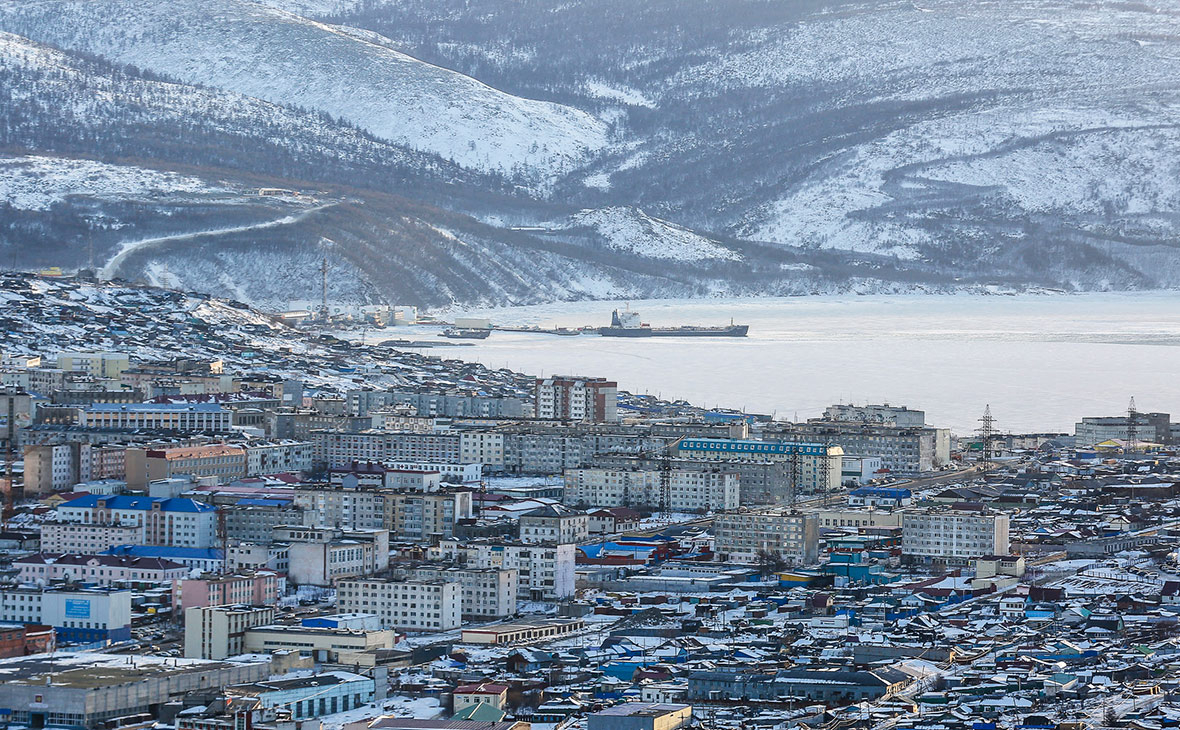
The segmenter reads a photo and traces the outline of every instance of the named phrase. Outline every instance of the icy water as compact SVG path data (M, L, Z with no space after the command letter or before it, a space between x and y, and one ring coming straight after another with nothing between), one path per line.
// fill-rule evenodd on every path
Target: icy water
M636 340L585 335L577 337L496 332L473 346L434 350L435 354L538 374L573 374L614 378L623 389L791 418L817 417L826 405L842 401L902 404L926 410L928 422L966 434L974 430L986 404L990 404L999 428L1006 431L1070 431L1082 415L1114 415L1124 412L1132 395L1140 410L1168 411L1180 420L1180 292L1137 294L981 296L865 296L735 300L644 301L631 303L652 326L743 323L751 326L749 338L663 338ZM576 326L609 324L611 310L623 302L582 302L452 313L490 317L498 325ZM415 326L416 336L431 333Z

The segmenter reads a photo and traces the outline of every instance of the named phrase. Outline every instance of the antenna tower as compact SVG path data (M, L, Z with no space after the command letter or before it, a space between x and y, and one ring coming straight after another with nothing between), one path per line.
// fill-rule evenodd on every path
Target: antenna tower
M1138 412L1136 406L1135 399L1132 395L1130 399L1127 412L1127 442L1125 451L1135 451L1138 436L1137 427Z
M978 419L981 425L977 430L982 442L982 460L985 462L990 462L993 455L993 441L996 433L995 426L995 421L990 410L990 404L988 404L982 417Z

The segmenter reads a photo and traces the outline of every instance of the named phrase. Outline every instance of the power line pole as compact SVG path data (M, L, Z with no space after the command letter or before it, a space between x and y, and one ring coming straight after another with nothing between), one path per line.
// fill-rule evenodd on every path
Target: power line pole
M1138 414L1134 396L1131 396L1127 412L1127 443L1124 449L1125 454L1128 450L1133 453L1136 449L1137 435L1137 422Z
M990 462L993 455L992 446L994 437L996 432L995 427L995 421L990 410L990 404L986 404L983 416L979 419L980 425L978 432L982 441L982 461L986 463Z

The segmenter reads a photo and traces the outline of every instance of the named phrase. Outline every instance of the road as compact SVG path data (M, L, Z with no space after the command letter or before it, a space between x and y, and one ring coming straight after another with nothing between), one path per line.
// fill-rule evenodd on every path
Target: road
M220 236L230 234L286 226L301 222L314 213L338 205L338 201L313 207L296 214L254 224L140 239L122 242L118 252L101 268L100 277L105 280L112 279L129 256L157 245L181 241Z

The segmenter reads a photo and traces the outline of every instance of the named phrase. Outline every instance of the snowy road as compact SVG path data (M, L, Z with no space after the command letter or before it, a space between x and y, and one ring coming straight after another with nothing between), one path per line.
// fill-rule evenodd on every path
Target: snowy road
M296 214L254 224L140 239L122 242L118 252L101 268L100 277L105 281L113 278L127 258L131 255L160 244L250 231L266 229L294 224L302 221L315 213L339 204L338 202L332 202L311 208Z

